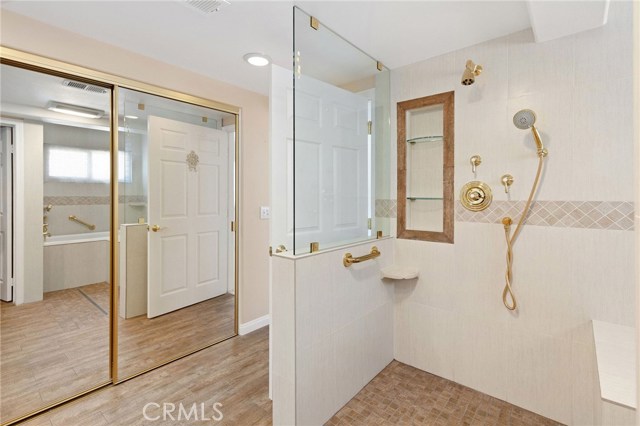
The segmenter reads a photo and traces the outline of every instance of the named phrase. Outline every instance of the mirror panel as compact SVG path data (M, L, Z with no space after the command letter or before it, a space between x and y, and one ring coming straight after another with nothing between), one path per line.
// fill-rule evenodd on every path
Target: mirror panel
M398 125L398 238L413 239L453 243L453 180L454 110L453 106L454 98L453 91L432 96L401 102L397 105Z
M235 220L235 185L236 115L126 89L119 89L120 132L119 137L119 173L128 178L120 182L120 242L117 382L230 337L236 334L235 234L231 229L231 222Z
M73 79L41 73L3 64L1 72L1 121L2 129L0 177L0 300L0 422L5 423L110 382L109 358L110 342L110 232L111 228L110 163L111 136L110 132L111 88Z

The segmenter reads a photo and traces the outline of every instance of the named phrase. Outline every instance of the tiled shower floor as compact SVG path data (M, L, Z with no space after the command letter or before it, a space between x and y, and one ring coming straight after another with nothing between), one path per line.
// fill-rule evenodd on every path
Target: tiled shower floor
M394 360L332 418L326 424L327 426L348 425L505 425L561 425L556 422L503 401L450 381L399 362Z

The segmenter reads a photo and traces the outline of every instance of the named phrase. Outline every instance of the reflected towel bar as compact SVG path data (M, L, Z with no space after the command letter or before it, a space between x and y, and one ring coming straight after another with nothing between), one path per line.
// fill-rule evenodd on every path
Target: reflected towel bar
M380 256L381 254L377 247L373 246L369 254L357 257L354 258L351 253L346 253L343 258L343 266L348 267L355 263L360 263Z
M96 225L88 223L78 218L74 215L71 215L67 218L71 221L74 221L86 227L91 230L95 230L96 226Z

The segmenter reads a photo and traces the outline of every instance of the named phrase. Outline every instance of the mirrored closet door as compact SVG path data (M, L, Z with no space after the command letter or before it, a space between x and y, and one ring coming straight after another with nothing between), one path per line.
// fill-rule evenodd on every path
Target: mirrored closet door
M120 132L119 136L120 206L120 260L119 283L117 382L230 337L236 334L236 274L235 270L236 244L234 226L236 204L235 199L236 115L128 89L119 89Z
M0 382L0 423L6 423L110 382L110 314L111 134L110 130L111 88L103 84L37 72L3 64L1 71L1 115L0 248L1 252L0 273Z
M100 81L63 73L67 65L3 48L0 118L0 424L12 423L111 383L118 383L233 336L237 335L238 173L239 108L76 67L75 71ZM155 94L120 87L121 82L130 87L143 87ZM38 68L43 61L59 71Z

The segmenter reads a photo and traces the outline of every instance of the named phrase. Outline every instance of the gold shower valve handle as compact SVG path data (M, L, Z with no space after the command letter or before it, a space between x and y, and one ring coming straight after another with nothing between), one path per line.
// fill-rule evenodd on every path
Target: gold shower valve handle
M478 181L472 181L465 184L461 190L460 195L460 201L465 208L471 211L481 211L486 209L492 202L492 192L490 187L486 183Z
M512 184L513 184L514 180L513 176L509 174L506 174L501 177L501 181L505 189L505 193L509 193L509 189Z
M480 155L472 155L474 156L470 157L470 162L472 166L472 173L476 174L476 168L482 163L482 159Z

